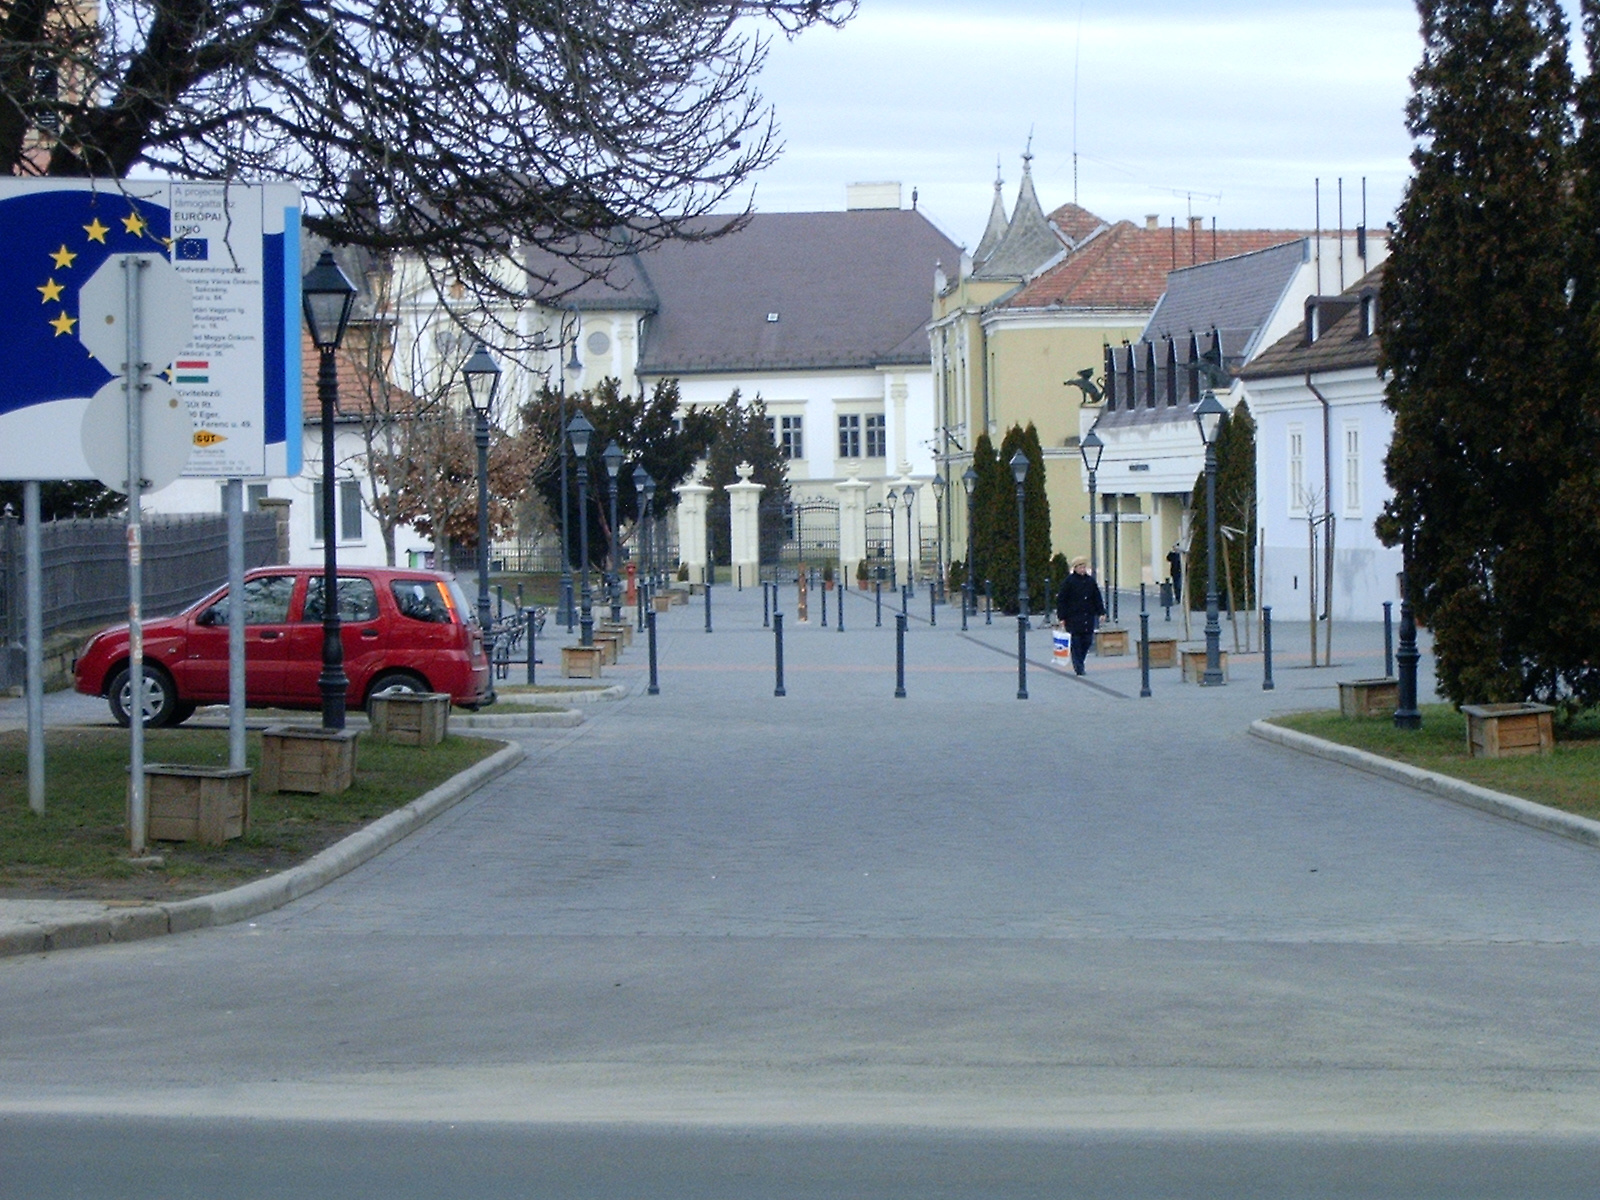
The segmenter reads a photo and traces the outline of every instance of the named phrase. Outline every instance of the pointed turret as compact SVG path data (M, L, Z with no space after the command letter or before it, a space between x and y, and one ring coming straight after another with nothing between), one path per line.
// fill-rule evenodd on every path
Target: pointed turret
M975 271L975 277L987 279L1024 278L1067 248L1062 238L1047 220L1037 197L1031 177L1031 151L1023 155L1023 175L1018 198L1004 236L986 259Z
M986 228L973 255L974 266L980 266L1000 243L1004 237L1009 223L1002 195L1003 181L998 157L993 200Z

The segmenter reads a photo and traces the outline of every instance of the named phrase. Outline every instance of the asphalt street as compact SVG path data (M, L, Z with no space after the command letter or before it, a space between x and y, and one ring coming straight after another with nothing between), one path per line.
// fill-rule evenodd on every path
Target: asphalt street
M927 625L925 596L906 636L906 699L896 699L893 621L874 628L871 599L851 594L845 631L797 622L786 588L785 697L774 697L773 634L761 627L761 593L717 588L711 635L698 602L661 617L661 695L643 695L643 643L612 674L631 690L576 729L520 732L528 760L420 832L319 892L246 924L142 942L0 961L0 1195L722 1195L1111 1196L1593 1195L1600 1187L1600 856L1592 849L1249 738L1244 727L1264 713L1336 705L1336 681L1382 671L1378 626L1341 627L1332 669L1305 666L1305 626L1278 628L1277 690L1262 692L1259 656L1235 655L1228 687L1204 690L1157 670L1144 700L1134 659L1093 659L1083 680L1052 667L1046 631L1030 635L1029 700L1016 699L1015 622ZM176 1164L173 1146L208 1148Z

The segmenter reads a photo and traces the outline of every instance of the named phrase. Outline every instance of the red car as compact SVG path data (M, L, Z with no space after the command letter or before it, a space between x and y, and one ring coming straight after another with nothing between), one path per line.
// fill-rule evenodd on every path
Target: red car
M492 689L484 638L463 590L450 577L433 571L352 567L339 570L338 591L349 705L364 705L374 693L390 690L444 692L459 706L474 707L489 702ZM318 680L322 667L322 568L277 566L248 571L244 587L247 704L313 710L322 706ZM228 702L228 592L226 586L206 596L177 615L143 622L146 725L174 725L187 719L197 706ZM127 726L131 704L128 625L103 629L86 644L75 665L76 691L107 697L114 719Z

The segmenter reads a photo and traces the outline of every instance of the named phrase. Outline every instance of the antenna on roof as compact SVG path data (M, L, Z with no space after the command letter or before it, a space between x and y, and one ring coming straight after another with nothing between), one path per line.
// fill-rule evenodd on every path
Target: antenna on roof
M1083 20L1084 0L1080 0L1080 9L1075 43L1072 112L1072 154L1073 176L1073 205L1079 204L1078 185L1078 119L1079 64L1081 53L1081 32Z
M1030 129L1025 146L1025 150L1022 156L1024 164L1024 172L1028 174L1031 170L1031 163L1033 156L1031 152L1031 143L1034 131L1034 127L1030 124Z

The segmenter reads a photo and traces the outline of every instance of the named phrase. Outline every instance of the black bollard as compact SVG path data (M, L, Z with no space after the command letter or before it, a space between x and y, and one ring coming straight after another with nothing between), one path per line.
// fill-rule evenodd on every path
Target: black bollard
M503 585L497 584L495 588L496 594L496 623L503 622L504 616L504 590Z
M526 669L528 686L534 686L536 671L536 631L537 627L536 610L530 606L525 612L527 627L527 658Z
M1416 643L1416 625L1410 600L1408 581L1403 574L1401 586L1399 648L1397 655L1398 675L1398 705L1394 715L1395 728L1413 730L1421 727L1422 719L1417 703L1419 653Z
M712 620L712 585L708 579L704 589L705 625L705 633L713 633Z
M652 610L646 613L648 649L649 682L646 694L653 695L659 694L657 667L656 613Z
M896 681L895 698L906 698L905 679L905 637L908 617L904 614L897 614L895 618L896 626Z
M770 627L769 586L766 581L761 581L761 585L763 601L763 628Z
M840 633L844 632L843 600L848 588L847 578L842 578L839 583L837 594L837 628Z
M821 587L821 627L828 628L828 589L826 579L823 579Z
M986 600L985 617L985 625L992 625L992 612L993 608L992 585L992 580L985 580L985 596Z
M783 629L781 612L774 612L773 617L773 627L775 642L775 676L776 680L774 697L782 697L786 695L784 684Z
M901 591L902 615L908 616L908 607L910 591L909 585L902 584Z
M937 621L936 606L937 608L937 594L936 589L930 586L927 590L929 595L930 605L930 627L936 627Z
M1382 605L1383 609L1385 663L1384 674L1386 678L1394 677L1393 629L1392 624L1392 601L1384 601Z
M1026 613L1019 611L1017 628L1018 646L1017 660L1018 664L1018 686L1017 699L1022 700L1028 699L1026 676L1026 661L1027 635L1029 624Z
M1262 641L1264 657L1264 672L1262 690L1267 691L1274 690L1275 686L1273 679L1272 666L1271 606L1264 605L1262 609Z
M881 580L875 580L874 585L875 607L875 627L881 627L882 606L881 599Z
M1141 685L1139 696L1146 699L1152 695L1150 683L1149 646L1149 614L1146 610L1139 613L1141 629L1140 642Z

